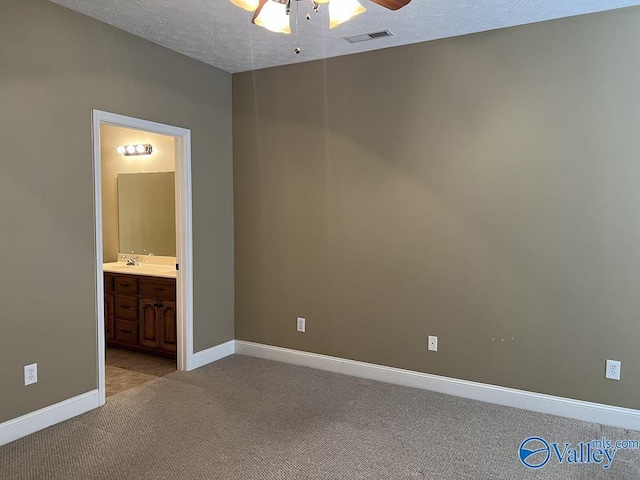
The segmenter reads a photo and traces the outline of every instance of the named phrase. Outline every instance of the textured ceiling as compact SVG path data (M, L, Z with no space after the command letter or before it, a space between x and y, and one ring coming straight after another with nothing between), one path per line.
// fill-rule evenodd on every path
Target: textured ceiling
M239 72L372 50L512 26L636 5L640 5L640 0L413 0L406 8L393 12L366 0L360 0L368 11L330 31L328 27L328 5L320 5L320 12L307 21L304 16L310 10L311 0L292 2L292 22L295 23L295 10L299 8L298 35L293 24L291 35L276 34L250 23L251 14L236 7L227 0L50 0L56 3L92 17L196 59L230 72ZM383 30L389 29L395 36L354 44L345 41L344 37ZM298 56L293 52L298 45L303 50Z

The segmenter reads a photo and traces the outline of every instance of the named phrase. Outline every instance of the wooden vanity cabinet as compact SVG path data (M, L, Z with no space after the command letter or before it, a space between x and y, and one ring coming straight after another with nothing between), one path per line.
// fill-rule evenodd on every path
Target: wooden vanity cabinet
M126 274L111 274L105 273L105 323L107 344L169 357L175 357L177 349L176 301L176 279ZM112 277L113 293L107 293L108 276ZM107 319L107 311L113 311L113 322L109 323ZM112 325L112 335L107 325Z
M140 307L140 333L141 331L140 343L146 347L155 348L168 352L176 352L177 348L176 313L175 302L171 302L163 301L157 304L157 300L149 299L142 299Z
M107 341L115 339L115 307L114 284L114 276L105 272L104 279L104 312L105 336Z
M176 303L175 281L171 282L162 279L154 278L140 282L140 343L146 347L158 349L163 352L176 354L177 346Z

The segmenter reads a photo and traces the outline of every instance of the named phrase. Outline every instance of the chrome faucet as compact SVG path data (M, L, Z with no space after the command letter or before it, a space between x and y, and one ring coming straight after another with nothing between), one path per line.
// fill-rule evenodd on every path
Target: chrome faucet
M131 266L138 266L138 257L136 256L132 253L131 255L125 255L127 254L122 255L121 259L126 259L127 261L126 265Z

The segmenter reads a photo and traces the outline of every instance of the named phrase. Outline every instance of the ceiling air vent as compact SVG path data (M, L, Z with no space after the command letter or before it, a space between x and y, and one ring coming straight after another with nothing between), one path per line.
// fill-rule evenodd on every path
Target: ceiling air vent
M394 34L387 30L383 31L376 32L370 33L357 35L349 37L345 37L345 41L346 40L351 43L357 43L367 41L374 39L392 36Z

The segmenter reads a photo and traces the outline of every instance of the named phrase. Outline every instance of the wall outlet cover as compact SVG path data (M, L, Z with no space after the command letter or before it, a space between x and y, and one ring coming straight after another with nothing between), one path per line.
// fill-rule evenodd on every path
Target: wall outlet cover
M607 359L606 363L606 367L605 378L615 380L620 380L621 368L621 362L619 361L611 360Z
M438 347L438 337L436 336L429 336L428 339L428 350L431 351L437 351Z
M24 366L24 385L26 386L37 383L37 363L32 364Z

